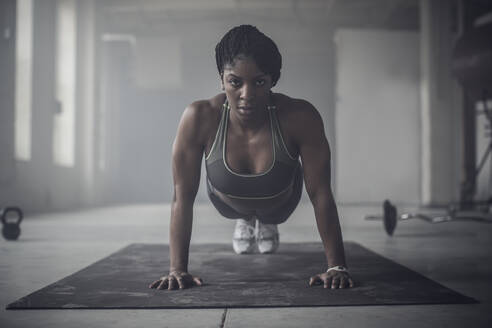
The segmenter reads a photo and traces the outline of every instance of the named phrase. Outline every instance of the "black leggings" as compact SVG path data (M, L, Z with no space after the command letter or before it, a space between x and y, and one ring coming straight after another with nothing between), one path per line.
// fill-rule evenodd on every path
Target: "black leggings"
M270 224L279 224L285 222L296 208L301 198L303 182L302 175L302 168L300 164L294 178L293 191L289 199L285 202L285 206L280 207L272 210L267 209L254 211L256 218L263 223ZM215 208L219 211L220 214L229 219L247 218L251 217L251 214L241 214L224 202L212 192L209 180L207 179L207 189L208 195Z

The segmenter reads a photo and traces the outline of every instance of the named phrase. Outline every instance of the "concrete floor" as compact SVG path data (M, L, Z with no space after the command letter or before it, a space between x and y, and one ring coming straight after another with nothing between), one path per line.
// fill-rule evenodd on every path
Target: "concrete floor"
M168 243L169 205L138 205L113 207L72 212L28 216L22 223L22 236L15 242L0 241L0 327L147 327L325 327L329 326L360 327L462 327L492 327L492 224L469 222L451 222L432 225L417 219L400 223L393 238L386 235L380 222L363 221L364 214L377 214L381 208L339 206L344 239L355 241L448 287L479 300L480 304L454 305L321 307L311 308L217 309L203 310L37 310L5 311L5 305L83 268L133 242ZM234 221L222 219L211 205L196 205L192 243L219 242L230 243ZM281 242L319 241L311 205L305 204L300 206L286 223L279 226Z

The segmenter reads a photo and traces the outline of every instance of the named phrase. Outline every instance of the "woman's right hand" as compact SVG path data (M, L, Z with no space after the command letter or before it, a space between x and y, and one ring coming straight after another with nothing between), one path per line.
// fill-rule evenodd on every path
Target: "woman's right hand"
M172 290L177 288L182 289L188 288L194 286L200 286L204 283L200 277L194 276L186 272L182 271L172 271L167 275L163 276L149 285L149 288L161 289L165 289Z

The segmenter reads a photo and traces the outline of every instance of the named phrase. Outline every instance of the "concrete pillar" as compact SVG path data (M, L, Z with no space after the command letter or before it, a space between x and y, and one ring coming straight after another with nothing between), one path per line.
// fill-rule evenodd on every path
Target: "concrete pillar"
M77 46L78 50L77 80L78 90L76 103L77 105L77 144L76 148L78 161L81 172L81 187L82 205L90 206L95 204L95 118L95 93L97 84L95 77L95 60L96 34L95 5L93 0L79 1L77 6L78 16L77 20L78 24L77 30L78 32L77 38L78 42Z
M421 66L420 70L421 88L420 96L421 112L421 205L442 205L458 199L460 175L460 135L461 91L451 74L451 60L453 44L456 32L453 31L453 2L448 0L420 0L420 58Z

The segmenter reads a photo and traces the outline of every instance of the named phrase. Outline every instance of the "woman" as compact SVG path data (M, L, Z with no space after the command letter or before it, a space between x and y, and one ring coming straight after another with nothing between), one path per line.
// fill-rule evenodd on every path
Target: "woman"
M353 282L346 268L343 245L337 210L330 187L330 152L321 117L316 109L306 101L270 91L280 78L281 56L275 43L253 26L241 25L230 30L216 46L216 60L223 92L208 100L196 101L186 108L181 119L173 147L174 198L172 204L170 228L170 273L151 283L149 287L160 289L182 289L196 285L202 285L202 280L188 273L188 260L192 223L193 205L200 179L201 159L205 156L207 175L207 190L212 203L223 216L237 220L233 238L233 249L240 254L252 252L256 243L261 253L270 253L275 251L278 245L278 234L276 225L285 221L297 206L301 194L303 176L307 192L313 205L318 229L324 246L328 267L327 272L316 274L310 278L309 285L323 284L325 288L344 288L353 286Z

